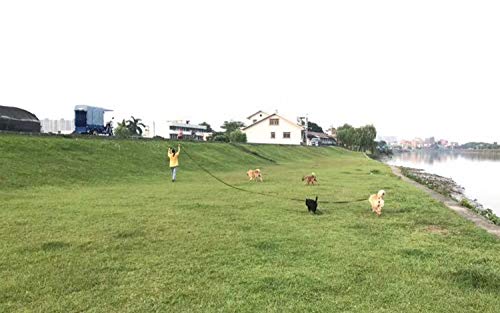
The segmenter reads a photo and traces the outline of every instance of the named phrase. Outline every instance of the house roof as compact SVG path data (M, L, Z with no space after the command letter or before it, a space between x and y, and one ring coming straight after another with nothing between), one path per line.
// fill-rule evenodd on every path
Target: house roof
M333 139L333 137L328 135L328 134L320 132L316 132L308 131L308 137L315 137L325 139Z
M24 121L37 122L39 121L37 117L33 114L25 110L18 108L14 107L0 106L0 118L13 120Z
M298 125L283 117L275 113L274 113L246 127L242 128L242 130L246 130L264 121L273 117L278 117L283 120L292 125L300 129L303 129L303 127Z
M114 111L109 109L97 107L85 105L76 105L75 108L75 110L83 111L96 110L101 110L107 112Z
M267 113L261 110L258 111L251 115L246 118L249 119L253 116L259 113L262 113L267 114Z
M191 124L183 123L169 122L171 123L166 123L170 126L180 127L192 129L196 129L206 131L207 129L207 127L203 125Z
M316 132L308 131L308 138L317 138L325 140L327 140L327 139L336 141L336 138L333 136L329 135L325 133L320 132Z

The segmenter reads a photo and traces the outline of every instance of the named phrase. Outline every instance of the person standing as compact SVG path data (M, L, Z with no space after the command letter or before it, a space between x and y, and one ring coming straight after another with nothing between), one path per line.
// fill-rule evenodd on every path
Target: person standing
M180 143L178 146L177 152L176 150L169 147L168 151L168 155L170 162L170 166L172 177L172 182L175 182L176 178L177 170L179 166L179 159L180 147Z

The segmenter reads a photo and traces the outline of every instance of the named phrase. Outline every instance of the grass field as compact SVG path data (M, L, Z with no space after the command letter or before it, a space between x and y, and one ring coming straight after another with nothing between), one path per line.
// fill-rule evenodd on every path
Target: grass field
M387 167L358 154L334 148L290 147L184 143L182 148L217 176L234 185L254 191L280 194L278 198L251 194L231 189L210 177L182 152L178 181L171 184L165 156L167 147L175 142L53 138L0 135L0 312L352 312L500 312L500 240L475 227L420 191L396 178ZM329 204L320 202L366 197L380 189L387 191L384 214L379 219L370 211L367 201L347 204ZM321 214L311 216L303 203L282 199L313 197L317 195ZM265 183L248 182L244 172L257 167L263 171ZM299 178L314 171L318 175L320 186L304 186Z

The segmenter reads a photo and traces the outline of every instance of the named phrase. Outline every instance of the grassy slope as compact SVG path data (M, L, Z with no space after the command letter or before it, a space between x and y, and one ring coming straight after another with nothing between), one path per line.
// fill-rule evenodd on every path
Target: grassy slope
M236 147L222 144L185 144L185 149L220 177L238 186L257 191L278 192L284 197L300 198L319 195L322 215L310 216L302 203L238 192L218 183L201 171L183 154L178 183L169 183L165 159L166 142L154 141L76 140L60 138L35 138L0 135L0 311L51 311L150 312L215 311L254 312L265 311L440 312L496 312L500 305L500 244L497 239L476 228L414 188L395 178L385 166L356 154L337 149L293 147L253 146ZM383 218L377 218L368 210L366 202L339 205L321 204L321 200L341 200L364 197L380 188L388 191ZM250 167L260 167L266 176L263 184L248 183L244 173ZM319 175L321 186L307 187L300 182L300 176L312 171Z
M94 139L79 139L44 137L37 138L6 135L0 135L0 189L10 189L24 187L47 186L68 186L94 184L131 178L158 178L164 175L167 166L166 149L170 146L177 147L177 142L153 141L142 141ZM276 162L292 162L315 157L327 156L332 153L319 149L315 151L300 147L283 146L278 149L271 147L235 146L221 143L195 144L187 142L183 145L195 159L209 169L215 171L223 171L238 170L242 168L259 166L263 168L272 165ZM182 171L199 171L198 167L187 157L183 157ZM336 152L343 155L348 152ZM257 155L251 153L257 151Z

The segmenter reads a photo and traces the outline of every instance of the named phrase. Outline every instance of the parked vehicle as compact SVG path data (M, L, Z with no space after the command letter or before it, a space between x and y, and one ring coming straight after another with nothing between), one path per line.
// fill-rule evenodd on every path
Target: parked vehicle
M310 141L310 145L313 146L320 146L321 144L321 140L318 138L312 138Z
M108 122L105 127L104 122L104 113L112 111L107 109L102 108L83 105L76 105L75 108L75 133L82 134L91 134L96 135L103 134L111 136L112 134L112 129L111 122Z

